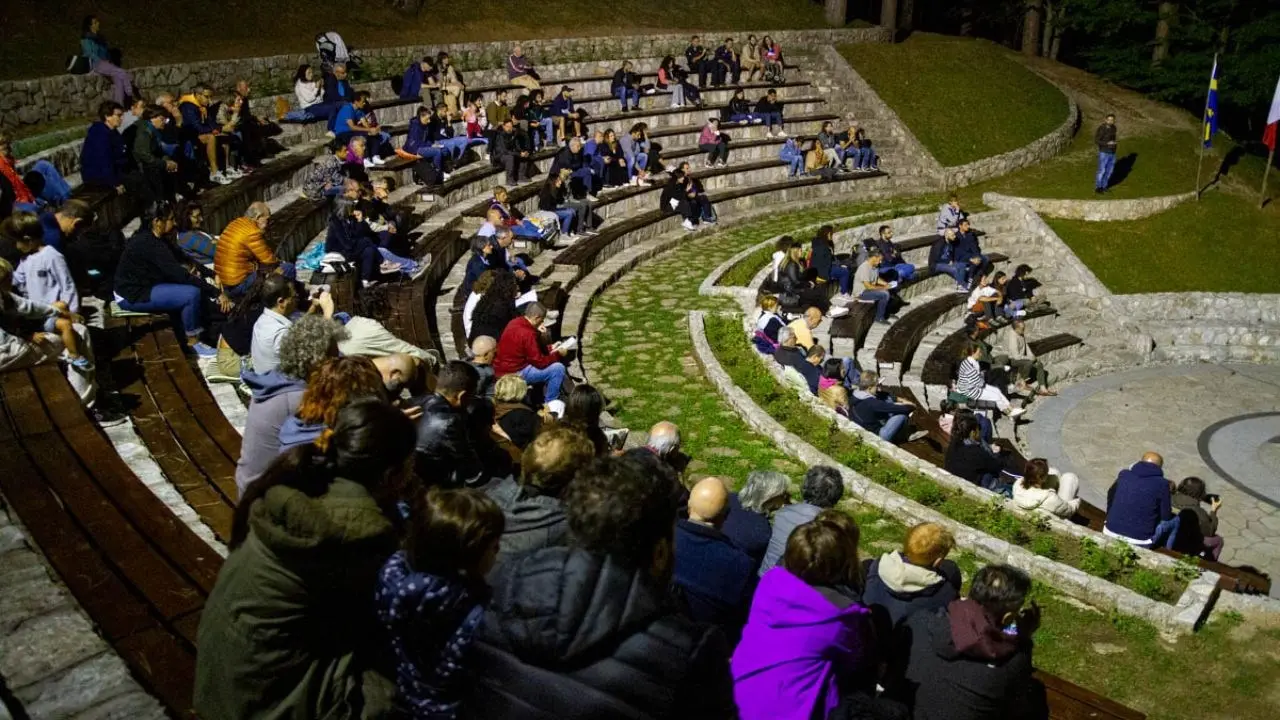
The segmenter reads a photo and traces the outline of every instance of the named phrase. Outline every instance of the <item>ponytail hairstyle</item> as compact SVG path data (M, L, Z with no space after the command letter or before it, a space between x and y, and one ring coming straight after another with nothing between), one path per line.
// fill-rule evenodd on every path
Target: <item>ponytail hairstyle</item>
M416 443L416 432L412 422L398 409L381 399L362 399L349 404L339 412L325 448L313 443L293 448L276 459L263 476L247 487L235 511L229 546L234 551L248 536L250 517L254 504L277 486L292 488L314 498L323 495L335 479L341 477L361 484L377 499L389 518L398 520L394 500Z

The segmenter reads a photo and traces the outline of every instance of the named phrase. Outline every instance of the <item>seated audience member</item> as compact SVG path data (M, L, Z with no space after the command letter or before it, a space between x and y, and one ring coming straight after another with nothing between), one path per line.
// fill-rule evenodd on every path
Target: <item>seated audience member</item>
M18 293L35 303L54 307L61 311L78 314L81 308L79 293L64 256L58 249L45 242L46 230L42 218L33 213L19 211L0 222L0 240L9 242L21 258L12 274L12 284ZM83 368L91 364L77 349L75 339L69 336L71 320L59 317L57 322L59 334L63 336L69 354L76 365Z
M492 397L495 409L495 422L509 441L519 449L523 451L542 430L542 415L530 407L525 401L528 394L528 385L519 375L506 375L494 384Z
M843 495L844 487L840 473L837 469L827 466L812 466L806 473L802 483L801 502L787 505L776 512L773 521L773 528L768 547L759 570L759 576L763 576L782 560L790 536L797 527L813 520L825 509L834 508Z
M947 229L958 230L960 220L966 218L968 214L961 209L958 196L954 194L950 194L946 203L939 207L939 212L936 224L937 234L942 237Z
M323 75L323 102L336 110L338 105L351 102L354 98L355 92L348 79L348 69L345 63L338 63L333 65L331 71Z
M851 394L851 419L861 427L876 434L885 442L896 443L906 440L909 418L915 407L912 403L898 400L879 388L880 379L877 372L868 370L861 373L857 389Z
M323 444L326 431L332 429L341 410L354 402L366 398L388 399L381 372L371 359L362 357L337 357L324 359L313 368L297 411L282 423L278 437L280 453L285 453L297 446L316 443Z
M882 256L882 261L879 269L881 276L888 280L902 282L910 281L915 275L916 269L914 265L905 261L898 246L892 241L894 234L892 226L886 225L880 225L876 245Z
M538 206L540 211L554 214L560 220L560 230L567 240L573 241L578 239L578 235L593 235L595 223L591 198L577 199L570 192L567 180L569 173L551 172L540 188L538 199ZM577 234L573 232L576 228Z
M125 108L112 101L105 101L99 107L97 121L90 125L83 143L80 154L81 180L83 184L114 189L123 195L128 167L128 149L120 132Z
M547 316L547 309L538 302L531 302L525 306L524 314L508 323L498 340L498 354L493 361L494 374L500 378L508 374L517 374L529 384L546 383L543 392L544 403L558 400L566 371L561 355L562 341L545 348L543 323Z
M732 541L753 559L753 574L757 573L759 563L763 560L772 532L770 517L773 513L790 502L790 482L786 476L776 471L751 471L747 476L741 490L729 495L729 511L720 529Z
M833 317L843 313L835 313L824 288L817 285L808 275L806 271L803 245L788 236L784 236L779 242L780 247L786 242L787 247L783 248L784 254L774 274L774 280L781 290L779 301L784 307L805 306L817 307L825 313L831 311ZM795 302L791 302L789 298L795 298Z
M1014 483L1012 490L1012 498L1017 505L1026 510L1039 509L1062 518L1069 518L1078 510L1081 500L1077 497L1079 482L1078 477L1073 473L1057 473L1052 471L1044 458L1034 458L1026 462L1023 476Z
M474 671L462 706L467 717L488 718L531 716L578 720L617 716L724 718L733 712L726 640L719 629L694 623L667 606L667 590L672 575L673 521L677 507L672 481L637 459L604 457L580 469L562 496L571 537L566 546L537 549L503 562L489 578L494 590L472 650Z
M728 79L733 85L738 85L740 81L741 69L740 59L733 38L726 38L723 44L715 49L713 63L713 86L722 87Z
M838 162L837 156L822 146L820 142L815 140L805 144L810 149L804 153L804 174L809 175L819 175L828 174Z
M1011 418L1017 418L1027 411L1024 407L1013 408L1009 400L998 387L987 383L979 361L984 349L979 343L970 341L962 351L962 357L954 387L954 392L972 403L991 403L1002 413Z
M689 74L698 74L698 88L705 88L707 76L714 71L712 55L709 49L702 45L700 36L693 36L685 51L685 55Z
M498 274L507 268L495 267L493 261L493 255L496 245L490 241L490 237L483 234L484 229L483 225L481 231L469 241L471 254L465 267L461 287L462 291L469 294L475 292L475 285L483 274L487 272Z
M843 158L854 158L855 168L861 171L879 170L878 162L879 158L875 152L871 142L867 137L864 129L853 123L845 134L848 138L844 141Z
M263 282L261 296L264 309L253 327L250 353L253 371L260 374L272 372L278 368L280 346L284 335L293 322L293 315L299 308L300 304L295 283L280 275L270 275ZM324 318L332 318L334 306L332 296L324 291L311 306L309 312L323 312Z
M790 533L781 565L762 576L751 606L750 616L731 661L735 695L741 720L766 720L838 717L832 710L854 693L866 694L868 703L875 686L875 640L870 613L861 600L862 579L858 553L859 530L851 517L828 509Z
M415 59L409 63L401 77L401 85L399 96L402 100L416 100L423 101L430 97L430 88L428 87L428 98L423 98L423 87L429 82L428 78L435 73L434 63L428 54L420 59Z
M112 59L112 51L106 39L100 32L101 20L93 14L84 17L82 24L82 33L80 41L81 55L88 61L90 73L110 79L112 83L111 98L115 102L123 105L129 95L136 95L137 91L132 74L117 65Z
M672 475L677 481L684 473L691 458L681 451L682 443L679 427L675 423L668 421L661 421L651 426L644 446L627 451L625 455L647 457L658 460ZM682 502L687 499L687 493L682 486L676 488L677 494L682 495Z
M688 105L702 106L699 88L688 81L688 72L679 67L673 56L668 55L663 58L658 69L656 85L658 89L663 90L670 88L672 92L671 107L678 108Z
M811 392L816 395L819 389L821 371L818 365L810 361L808 353L797 345L794 331L789 327L783 327L778 332L778 348L773 354L774 359L784 368L789 368L798 373L808 386ZM823 349L818 345L814 345L819 350Z
M176 331L180 327L186 337L189 349L203 357L214 357L218 351L200 340L206 315L205 300L216 297L224 313L232 307L231 300L202 278L209 273L202 266L192 265L174 243L173 237L176 226L174 208L169 202L160 201L149 206L144 212L141 228L126 241L116 269L114 287L116 301L121 309L133 312L165 312L170 314Z
M140 118L149 102L144 98L140 96L131 99L128 107L122 104L123 116L119 127L117 130L123 137L127 134L130 128L134 126Z
M335 202L328 224L325 240L325 252L338 254L355 266L364 288L382 280L386 274L403 272L404 265L396 264L389 252L382 249L355 201L344 197Z
M297 68L294 77L294 91L297 102L297 110L287 110L287 105L282 105L277 101L278 110L286 110L278 116L281 121L304 122L319 119L327 119L333 108L324 102L324 79L316 77L312 66L304 63Z
M592 165L591 158L585 150L584 141L574 136L557 153L553 160L548 177L566 174L571 193L575 196L584 196L592 202L596 201L594 194L600 179Z
M281 262L267 244L263 234L272 214L266 202L254 202L246 210L244 216L232 220L219 236L214 257L214 272L225 293L232 298L241 297L259 273L269 273L279 268L287 276L292 276L292 266Z
M966 269L967 275L967 285L971 287L974 279L990 270L990 264L987 258L982 252L978 239L967 218L959 220L959 225L956 231L956 262Z
M822 322L823 315L821 310L816 307L809 307L804 312L802 316L797 318L787 325L795 335L797 345L807 351L817 343L812 333Z
M979 426L973 415L958 416L953 425L950 442L945 454L944 465L945 470L971 483L1008 497L1012 496L1012 489L1002 476L1006 463L999 457L982 441Z
M805 170L805 166L807 161L807 154L801 150L797 142L794 138L788 138L779 149L779 159L788 164L788 177L793 178Z
M602 164L600 175L602 190L609 191L619 189L627 185L630 181L626 156L616 134L611 128L603 132L603 140L597 150L597 156Z
M784 62L780 45L769 36L764 36L761 42L761 59L764 65L764 80L776 84L784 83Z
M37 302L14 292L14 269L7 259L0 258L0 373L58 362L65 352L74 347L77 355L69 358L63 373L82 404L94 417L94 421L117 425L121 419L95 404L97 393L96 375L92 362L92 349L88 329L79 317L64 307ZM80 362L73 362L74 357L82 358ZM67 344L70 338L75 345Z
M970 315L966 318L965 323L970 324L980 330L990 329L996 317L996 309L1003 303L1003 298L998 288L998 282L1005 275L1001 272L991 273L984 272L979 275L967 300L966 307Z
M498 273L492 270L484 269L469 286L469 291L463 305L462 318L465 333L468 338L472 338L472 332L474 311L483 295L491 286ZM471 271L470 262L476 262L476 256L474 252L467 269L468 277ZM482 256L480 266L484 268L488 267L486 257ZM478 244L473 237L473 252ZM469 285L464 278L463 288Z
M30 211L51 206L59 206L70 198L71 188L58 170L50 161L42 159L34 161L24 176L19 177L16 170L16 162L9 137L0 131L0 175L13 187L14 201L23 205Z
M882 262L883 258L878 249L873 249L867 253L867 259L857 267L852 282L853 289L857 294L858 300L875 304L875 323L888 324L888 312L892 286L880 277L879 268Z
M753 338L753 343L758 351L771 356L779 346L779 332L786 324L778 313L778 303L777 298L774 294L762 293L758 300L760 311L756 321L756 328Z
M506 520L498 556L500 564L527 552L546 548L567 546L569 542L569 529L562 499L565 489L578 471L591 463L594 453L590 441L575 429L564 427L550 427L533 437L522 453L520 478L503 478L484 490L500 507ZM507 376L516 382L523 382L516 376Z
M415 179L422 184L432 186L450 179L451 175L446 170L454 165L452 152L448 153L448 162L446 167L446 152L444 140L433 137L434 112L426 105L418 106L416 114L410 121L403 147L395 151L397 156L415 161L413 172Z
M957 261L957 251L955 239L955 230L948 228L931 246L928 265L931 270L938 273L944 273L951 276L956 282L956 292L968 293L968 268Z
M247 370L251 371L250 364L253 327L265 309L262 300L262 287L266 277L260 277L258 282L248 290L226 315L225 320L220 327L214 366L217 375L231 382L241 377L242 371Z
M755 579L756 564L746 552L735 544L721 529L729 511L729 492L722 478L708 477L696 483L690 492L687 519L676 520L673 586L679 603L685 608L687 616L695 621L711 623L722 628L731 642L738 637L745 623Z
M513 274L507 271L494 271L491 282L476 304L471 320L471 330L468 336L473 343L478 337L485 336L500 339L510 323L521 315L515 304L515 300L520 294L518 284Z
M640 79L638 74L633 71L633 64L628 60L624 60L620 68L615 72L611 81L610 93L621 102L621 111L625 113L632 109L636 110L640 109L639 99L640 95L639 91Z
M437 376L435 390L421 402L422 417L418 424L417 465L419 478L430 478L433 483L447 487L476 486L488 480L470 434L466 417L466 407L476 395L478 375L475 369L465 362L456 360L445 364Z
M549 108L549 117L553 120L555 128L555 142L565 144L570 139L575 137L585 143L586 136L585 112L577 108L573 99L573 88L566 85L561 87L559 93L553 98Z
M308 443L280 457L244 494L233 518L230 553L205 604L199 628L193 706L202 719L223 720L273 714L382 717L392 714L392 680L376 671L387 654L372 606L378 570L397 549L402 522L393 500L409 480L415 435L412 424L400 411L382 401L365 399L351 404L336 416L332 434L321 444Z
M559 423L575 429L587 436L591 441L597 456L607 455L611 449L610 443L601 426L601 415L604 410L604 397L590 384L579 384L574 387L566 399L564 410Z
M1104 534L1141 547L1164 546L1166 542L1179 528L1178 516L1172 512L1171 486L1163 474L1163 457L1157 453L1147 451L1140 461L1121 471L1109 490Z
M846 418L850 417L850 397L848 391L843 385L834 384L826 387L820 387L817 397L822 404ZM823 380L827 379L824 375Z
M724 167L727 163L729 156L729 139L728 135L720 131L718 118L713 116L708 118L707 122L702 129L698 141L699 149L707 155L703 167L710 168L716 166Z
M494 95L494 100L485 106L485 114L490 124L491 128L495 129L502 125L511 115L512 109L509 102L509 92L505 89L499 89Z
M1202 555L1217 562L1224 547L1224 540L1218 533L1218 511L1222 503L1221 496L1207 495L1204 481L1196 477L1188 477L1179 483L1171 499L1172 510L1181 517L1177 537L1173 549L1193 555ZM1195 523L1191 522L1188 513L1195 516ZM1208 511L1203 507L1206 503L1210 505Z
M689 231L694 231L701 222L716 223L715 214L707 197L696 180L689 175L688 163L684 163L672 172L659 199L659 209L665 214L678 214L683 218L682 227Z
M388 303L385 286L370 286L358 292L355 299L355 312L344 323L345 335L338 347L343 355L357 355L375 358L398 354L407 355L425 363L430 370L439 365L440 357L437 351L420 348L401 339L389 330L382 321L391 317L391 309Z
M1032 670L1032 636L1039 626L1040 610L1033 602L1029 608L1022 608L1032 584L1025 572L1007 565L988 565L975 574L967 599L950 601L945 607L917 612L907 618L898 637L910 647L899 650L907 656L901 680L889 689L889 695L910 705L914 720L986 720L1005 717L1024 717Z
M751 83L754 79L757 72L762 72L761 59L761 49L759 41L756 35L750 33L741 47L741 51L739 56L741 72L747 73L747 83Z
M437 54L436 67L439 78L440 88L443 95L447 111L452 114L460 111L460 102L466 92L466 86L460 73L452 63L450 55L444 51Z
M730 99L727 108L727 121L736 123L751 124L762 122L762 120L752 112L751 105L745 98L745 91L741 88L737 88Z
M818 279L822 282L837 282L841 296L849 297L852 281L852 273L847 265L838 260L835 250L833 237L835 229L829 225L823 225L818 231L811 243L811 251L809 263L816 273Z
M1042 284L1032 276L1033 268L1026 264L1020 264L1015 268L1014 275L1008 282L1005 289L1006 308L1013 311L1013 317L1022 317L1028 310L1048 304L1047 300L1036 296L1036 291Z
M196 86L193 92L180 98L178 106L182 117L182 128L187 137L203 147L210 172L209 180L218 184L228 184L235 179L223 172L219 148L227 146L228 140L219 138L220 129L217 125L215 117L210 117L210 108L213 103L213 92L207 85Z
M908 530L902 550L885 552L880 558L866 561L863 601L872 611L884 647L891 642L891 631L916 612L931 611L944 607L958 598L962 583L961 571L955 562L945 559L955 545L954 537L943 526L933 523L921 523Z
M335 135L335 142L340 145L347 145L355 137L362 136L366 137L367 149L367 156L374 165L380 165L384 163L382 156L386 155L385 147L391 138L376 122L368 111L371 95L366 91L358 91L350 102L343 104L335 111L332 121L332 129Z
M241 499L245 496L246 488L261 476L280 453L280 430L286 419L297 413L313 369L324 359L338 357L339 343L344 334L343 326L334 320L317 315L306 315L287 328L280 343L278 366L270 372L244 371L241 377L251 393L240 456L237 462L235 480Z
M496 355L497 342L492 336L480 335L473 340L470 346L470 355L469 364L476 369L478 376L476 396L480 398L493 399L496 389L496 380L492 366L492 362Z
M1033 388L1039 396L1056 396L1057 392L1050 388L1048 374L1043 364L1030 348L1025 335L1025 322L1019 317L1002 331L1003 339L1002 348L1008 359L1008 363L1019 377L1018 390L1025 392Z
M404 548L391 556L379 573L373 604L394 655L398 705L407 707L414 717L455 717L460 705L460 682L469 668L467 656L490 593L484 578L493 567L504 528L504 515L492 499L474 490L449 490L433 487L417 496L410 514Z
M491 160L505 170L507 183L514 186L529 180L536 170L531 164L532 146L527 135L516 132L513 118L509 116L500 120L499 129L495 134L491 148Z
M42 243L65 255L69 249L68 245L78 234L83 229L92 223L95 213L86 202L74 198L66 201L56 210L43 212L38 215L42 230Z
M348 187L349 176L354 174L354 166L347 166L346 157L351 148L341 145L332 153L324 154L308 168L302 187L302 196L308 200L317 201L349 194L358 196L358 184ZM352 146L363 143L363 138L356 137L351 142Z
M659 173L664 171L658 152L659 147L651 143L648 134L648 124L641 122L633 125L628 131L620 137L620 142L627 165L628 176L631 183L641 187L651 185L650 178L653 173Z
M203 207L197 202L191 201L180 204L177 216L178 224L176 242L191 261L205 265L215 263L217 239L203 229Z
M788 136L784 130L783 105L778 99L777 90L769 89L765 96L761 97L755 105L755 115L761 122L767 126L767 138L777 137L784 138ZM777 126L776 132L773 128Z
M264 151L256 118L251 113L247 103L247 97L236 93L220 105L216 117L221 134L228 142L224 149L227 176L238 179L261 164Z
M173 197L173 184L169 178L179 173L180 165L166 154L162 132L169 121L170 116L166 110L157 106L148 106L145 110L134 134L134 140L129 150L131 161L138 168L141 200L146 204Z

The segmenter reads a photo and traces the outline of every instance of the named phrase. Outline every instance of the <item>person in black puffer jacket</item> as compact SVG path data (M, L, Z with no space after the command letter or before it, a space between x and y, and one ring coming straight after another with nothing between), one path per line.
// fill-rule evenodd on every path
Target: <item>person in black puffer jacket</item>
M430 484L446 487L473 486L484 484L489 478L479 454L478 443L473 441L466 409L476 393L479 373L466 362L454 360L448 363L438 375L435 392L427 395L421 404L423 414L417 425L416 463L418 476Z
M686 620L668 605L667 589L672 573L673 524L677 509L670 481L629 457L603 457L582 469L568 486L564 498L572 545L534 550L503 563L489 576L494 592L473 644L475 670L461 706L461 719L594 720L598 718L682 718L716 720L734 716L728 645L720 629Z
M472 343L477 337L486 336L499 340L510 321L520 316L515 306L515 300L519 293L518 283L514 275L508 271L496 271L491 285L481 296L472 315L471 332L467 340Z

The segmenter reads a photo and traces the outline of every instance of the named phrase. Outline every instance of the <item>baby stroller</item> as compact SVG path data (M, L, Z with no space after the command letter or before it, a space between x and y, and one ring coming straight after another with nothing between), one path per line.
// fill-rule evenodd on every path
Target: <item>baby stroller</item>
M330 72L334 64L346 64L349 74L360 68L361 60L354 48L348 47L336 31L329 31L317 35L315 39L316 48L320 58L322 67L325 72Z

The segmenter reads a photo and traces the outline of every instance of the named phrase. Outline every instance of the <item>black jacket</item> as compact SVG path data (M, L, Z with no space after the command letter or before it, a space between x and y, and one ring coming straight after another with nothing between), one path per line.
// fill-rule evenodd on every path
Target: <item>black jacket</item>
M491 153L495 159L500 160L509 156L517 156L522 152L532 152L528 140L528 136L513 130L510 134L499 130L494 137Z
M784 367L791 367L798 371L805 379L812 393L817 395L821 373L820 369L807 361L805 351L798 348L779 347L775 352L774 357L777 362Z
M930 269L943 262L942 259L943 253L949 242L943 237L939 237L933 244L930 249L928 263ZM949 262L956 262L956 249L953 243L951 249L952 255Z
M862 595L863 604L870 608L879 623L877 629L882 637L889 637L884 631L895 628L916 612L935 610L944 607L953 600L957 599L962 582L961 571L953 561L945 560L933 571L941 578L941 582L926 586L915 586L908 588L895 587L893 581L880 576L880 566L883 558L875 558L864 561L865 589Z
M549 183L543 183L539 191L538 200L538 206L540 211L553 212L563 204L567 190L567 186L563 184L558 188Z
M575 172L585 166L589 166L585 150L574 153L567 144L559 150L553 160L549 175L553 175L557 173L562 169L568 169Z
M502 510L505 520L498 557L499 564L531 551L552 547L560 547L569 545L569 534L568 523L562 503L559 498L542 495L524 488L513 478L508 477L494 483L484 491Z
M639 76L635 73L625 71L620 69L615 72L611 82L611 93L616 93L619 88L636 89L639 83Z
M1015 711L1025 699L1032 672L1032 648L1029 640L1020 641L1012 654L1000 653L995 657L977 648L957 647L949 608L942 608L932 611L919 612L909 617L900 629L894 645L909 650L902 682L891 682L890 694L913 707L913 720L992 720L1022 716ZM996 633L1001 631L997 628L988 628Z
M519 316L513 301L501 302L482 297L472 314L472 331L468 338L468 342L474 341L476 337L487 336L499 340L510 321Z
M794 293L798 293L802 292L810 287L810 283L804 278L804 269L799 263L793 262L785 261L778 272L778 284L783 288L785 292Z
M554 547L528 553L500 565L490 577L494 595L476 634L459 718L493 720L596 720L600 718L680 718L714 720L731 717L735 711L727 643L719 629L691 622L672 610L665 589L656 584L646 571L624 566L613 559L576 548Z
M836 263L836 258L833 246L823 241L816 239L812 243L812 251L810 261L810 266L817 272L817 277L825 281L829 279L832 266Z
M744 98L735 98L730 99L728 106L728 112L729 116L751 114L751 108L749 101Z
M1115 126L1104 123L1098 127L1095 133L1095 142L1099 152L1116 153L1116 145L1109 144L1117 141L1117 131Z
M782 113L783 109L783 104L776 100L771 102L767 95L760 98L757 102L755 107L755 111L760 114L769 113Z
M465 410L453 407L442 395L432 393L422 402L423 416L418 422L417 433L417 473L425 484L452 487L464 485L474 485L486 479L482 465L470 436Z
M966 441L961 441L951 447L946 454L944 465L945 470L972 483L981 485L983 475L987 474L998 475L1004 470L1004 462L987 450L982 445Z
M162 284L194 285L210 296L215 290L189 273L184 265L185 261L174 244L155 237L149 229L141 229L126 241L118 262L114 283L114 291L129 302L145 302L150 298L152 287Z
M666 215L679 213L685 215L689 214L683 209L688 201L684 184L680 182L672 181L668 181L663 187L660 199L660 210ZM676 206L672 207L671 200L676 200Z

